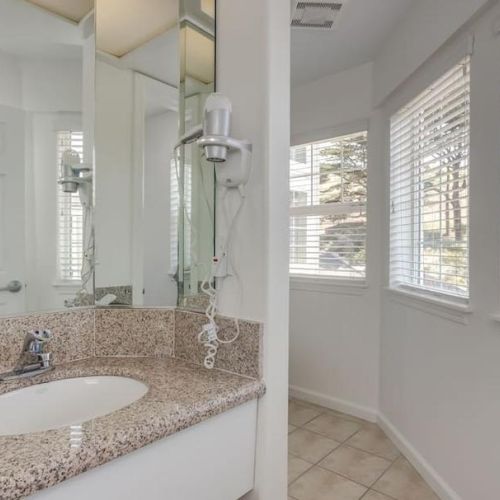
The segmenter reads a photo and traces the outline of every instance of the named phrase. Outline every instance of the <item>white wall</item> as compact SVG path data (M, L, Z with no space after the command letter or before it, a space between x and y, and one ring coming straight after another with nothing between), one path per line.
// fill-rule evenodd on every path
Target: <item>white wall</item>
M287 491L286 454L288 335L288 211L287 207L288 193L290 47L289 36L290 5L288 0L219 0L217 24L217 88L231 99L233 106L233 121L232 132L236 137L249 139L253 144L253 168L247 188L247 200L234 234L233 254L242 285L242 291L229 282L221 302L221 311L227 314L238 313L242 317L264 321L263 368L267 393L259 402L256 474L256 489L248 498L263 500L285 500ZM242 308L237 305L242 292Z
M133 79L131 71L119 69L98 59L96 63L96 106L95 129L96 192L95 225L97 266L95 279L97 287L128 285L132 282L132 264L131 260L132 238L132 165L133 103Z
M26 151L24 141L27 126L26 114L22 109L12 106L0 105L0 277L1 283L7 283L11 280L18 280L22 282L26 279L26 257L23 251L26 241L26 209L24 201L24 195L26 175L24 167ZM25 289L15 294L4 292L0 293L0 313L5 314L23 312L25 308Z
M384 294L382 314L381 375L380 411L384 425L398 437L420 469L445 499L480 500L495 500L500 498L500 455L498 451L498 422L500 418L500 400L497 396L500 383L500 324L491 317L500 310L500 199L498 195L500 186L499 162L500 98L500 37L493 34L493 21L500 18L500 5L494 7L448 45L461 44L466 33L475 33L475 43L471 71L471 156L470 273L471 313L463 313L447 308L429 306L415 300L402 299L390 292ZM444 72L450 62L447 47L425 64L400 91L407 95L418 92L421 76L434 72L439 65ZM395 67L407 59L406 47L390 47L390 51L398 56L392 61ZM387 135L391 101L399 99L396 93L382 110L387 114L381 125ZM383 232L387 243L388 227ZM387 174L387 156L384 165ZM385 244L384 255L389 253ZM387 258L383 265L387 271ZM387 206L387 192L384 197Z
M22 78L21 71L17 59L11 55L0 51L0 74L3 76L0 79L0 104L20 108L22 107Z
M369 63L322 78L313 82L292 88L291 97L291 128L292 144L302 143L312 140L318 140L329 137L335 128L345 126L361 120L367 120L371 112L372 96L372 64Z
M49 59L23 60L21 64L22 72L22 83L23 105L26 110L37 112L81 112L82 106L82 58L73 59Z
M488 3L488 0L419 0L414 2L391 34L375 59L374 72L374 103L378 105L440 47L455 32L483 6Z
M319 403L374 420L378 403L378 375L380 280L378 268L379 256L378 234L379 218L378 212L379 200L375 194L378 189L379 175L372 165L376 157L379 140L373 136L370 127L368 139L369 144L368 257L367 287L339 286L329 283L318 286L306 280L291 279L290 300L290 384L293 395L310 399ZM371 99L372 65L366 64L292 89L292 144L323 139L356 131L366 129L372 112Z
M170 166L173 148L177 139L178 121L178 113L170 111L147 117L145 125L144 170L144 265L144 285L145 289L144 306L155 306L164 305L175 306L177 299L177 284L169 274L171 268L170 261Z

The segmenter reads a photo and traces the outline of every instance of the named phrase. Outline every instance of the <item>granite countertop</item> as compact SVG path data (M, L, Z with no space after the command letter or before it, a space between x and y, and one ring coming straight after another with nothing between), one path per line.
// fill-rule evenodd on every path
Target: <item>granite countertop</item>
M75 426L16 436L0 436L0 499L7 500L22 498L158 440L262 395L265 389L262 382L214 369L210 371L202 367L173 358L90 358L58 366L55 370L32 378L0 383L0 394L23 387L59 379L99 375L114 375L134 378L147 384L149 389L145 396L126 407L105 416L84 422L75 434Z

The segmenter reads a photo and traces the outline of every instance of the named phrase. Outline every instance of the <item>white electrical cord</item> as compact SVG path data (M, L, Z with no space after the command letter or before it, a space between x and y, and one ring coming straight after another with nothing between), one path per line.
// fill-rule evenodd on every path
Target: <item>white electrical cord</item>
M92 209L89 200L81 200L83 209L83 219L84 237L86 240L86 244L83 250L83 255L81 271L81 293L85 294L88 293L87 286L93 275L95 266L94 251L94 231L92 225Z
M82 222L83 232L83 249L81 266L80 270L81 274L81 280L80 287L74 299L69 300L65 300L65 307L72 307L86 305L90 305L89 300L91 296L87 288L93 277L95 268L94 231L92 220L93 213L91 199L91 175L87 184L79 184L78 191L82 208L82 212L83 218Z
M235 335L231 338L226 340L219 337L219 328L215 320L218 308L217 304L218 294L222 288L223 281L227 276L227 258L229 257L232 272L238 284L240 291L240 308L242 301L242 291L241 282L233 263L230 246L233 230L244 205L245 197L243 186L236 188L225 188L222 200L223 214L228 227L225 240L221 250L221 258L214 257L211 271L203 281L199 289L208 297L209 302L205 312L208 322L203 327L198 336L198 341L208 350L204 359L204 366L208 369L214 369L218 349L221 344L229 344L237 340L240 335L239 319L235 318ZM192 231L191 260L195 267L201 264L197 262L196 245L197 235L183 199L181 203L184 214ZM228 216L227 195L230 190L239 192L240 202L238 207L230 221ZM178 164L177 151L181 144L174 147L174 158L175 172L179 186L181 185ZM210 206L203 181L203 177L201 175L204 200L210 214ZM219 277L221 259L226 271Z
M218 294L222 288L223 280L226 276L217 276L218 272L217 268L221 261L216 261L213 266L211 276L202 282L201 289L209 298L209 304L205 312L208 322L203 328L198 337L199 342L203 344L207 351L204 361L204 367L211 370L214 366L217 353L220 344L228 344L232 343L238 339L240 334L239 320L236 317L235 324L236 334L231 338L226 340L219 337L219 329L215 321L215 317L217 313L217 300ZM222 250L222 258L226 260L229 254L231 261L231 253L229 248L234 227L243 207L245 201L245 197L243 189L241 185L238 189L240 196L240 203L228 226L226 237ZM227 223L228 220L228 209L226 200L229 189L226 187L223 197L223 212ZM241 290L241 283L233 265L231 265L233 273ZM211 283L215 280L219 280L219 286L215 289ZM233 187L231 190L236 191Z

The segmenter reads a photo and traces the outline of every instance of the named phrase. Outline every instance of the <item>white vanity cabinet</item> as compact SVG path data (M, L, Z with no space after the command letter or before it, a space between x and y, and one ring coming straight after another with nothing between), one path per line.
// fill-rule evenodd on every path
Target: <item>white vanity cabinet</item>
M30 496L34 500L237 500L253 488L257 415L257 399L248 402L109 462Z

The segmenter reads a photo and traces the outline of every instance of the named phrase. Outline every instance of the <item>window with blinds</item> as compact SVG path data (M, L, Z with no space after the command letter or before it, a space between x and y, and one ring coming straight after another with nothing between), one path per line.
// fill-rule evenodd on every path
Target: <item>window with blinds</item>
M58 183L57 188L57 269L58 279L65 281L80 281L83 258L83 210L78 193L65 193ZM76 152L83 158L83 132L70 130L57 131L57 179L61 176L62 155L65 151L72 150Z
M470 61L467 57L394 115L391 119L390 146L391 151L390 184L390 260L391 286L411 288L424 293L447 296L464 302L469 297L469 169Z
M366 211L367 189L367 131L313 143L291 147L290 164L290 274L300 276L313 276L363 280L366 273Z

